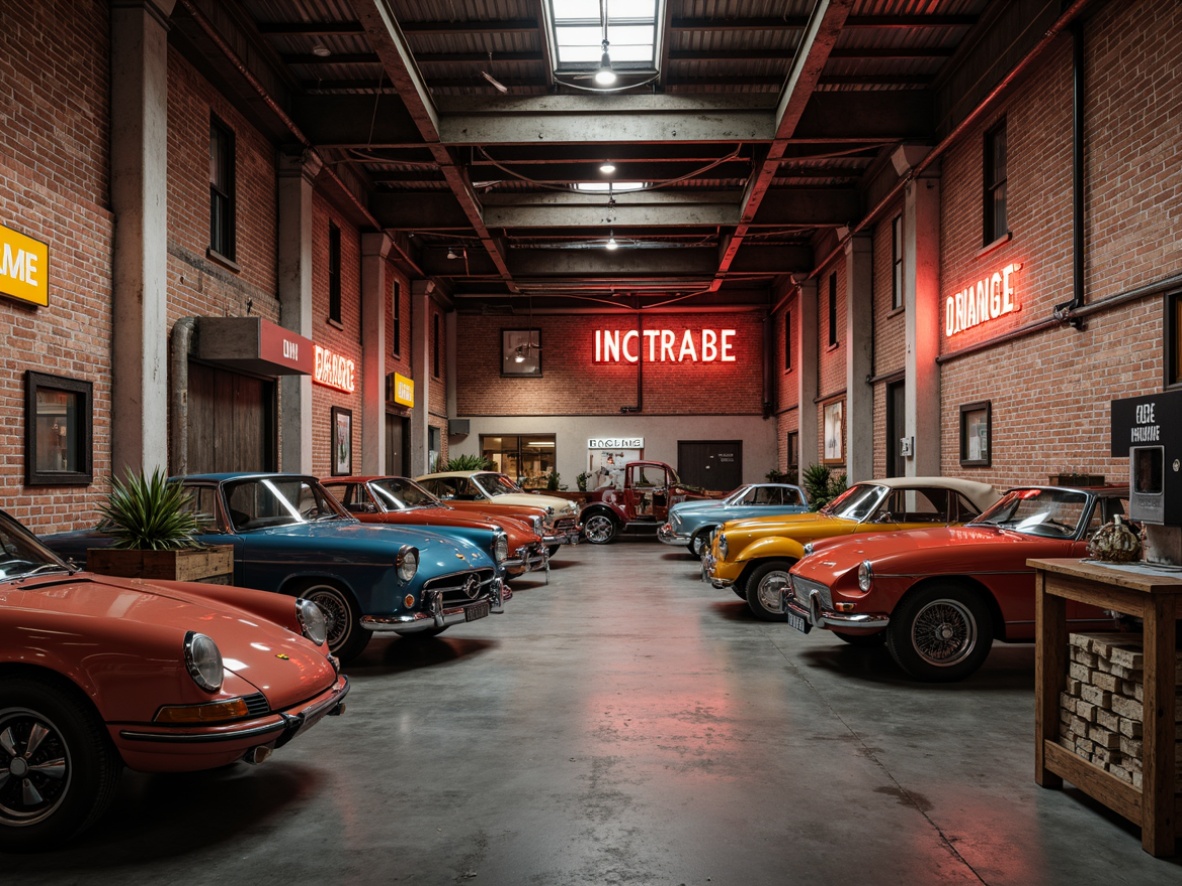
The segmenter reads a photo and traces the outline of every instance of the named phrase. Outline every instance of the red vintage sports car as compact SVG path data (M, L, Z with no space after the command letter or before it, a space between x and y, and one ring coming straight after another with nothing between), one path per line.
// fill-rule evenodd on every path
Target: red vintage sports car
M239 761L257 763L327 715L340 714L350 685L327 648L325 619L313 602L230 586L113 578L71 569L16 520L0 510L0 850L51 848L96 821L113 797L121 766L150 773L213 769Z
M793 567L782 598L789 625L807 634L813 627L827 628L849 643L867 645L885 642L893 658L910 676L931 681L957 681L974 672L984 661L994 641L1033 641L1035 630L1035 575L1028 559L1087 557L1087 541L1103 524L1127 512L1128 487L1065 488L1061 487L1013 488L984 513L963 526L912 530L816 541ZM1071 631L1113 630L1117 623L1101 610L1078 603L1067 604Z
M508 544L507 556L500 562L509 576L516 576L534 570L548 568L548 551L541 535L543 519L541 514L517 516L477 510L462 510L448 506L412 479L395 476L322 477L321 482L347 510L363 522L425 527L447 534L448 528L477 529L487 532L504 532Z

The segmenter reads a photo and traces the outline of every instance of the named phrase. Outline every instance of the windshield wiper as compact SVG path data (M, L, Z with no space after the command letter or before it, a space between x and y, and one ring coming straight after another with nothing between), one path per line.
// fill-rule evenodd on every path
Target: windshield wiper
M63 571L70 572L75 571L66 566L53 563L44 563L25 573L20 577L30 577L45 571Z

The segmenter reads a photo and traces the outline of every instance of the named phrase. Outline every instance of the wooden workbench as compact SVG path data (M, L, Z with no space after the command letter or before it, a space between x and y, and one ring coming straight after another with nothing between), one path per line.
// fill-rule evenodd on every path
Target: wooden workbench
M1142 828L1142 849L1156 856L1172 856L1182 832L1182 804L1175 771L1175 688L1176 628L1182 594L1182 575L1134 570L1071 559L1028 560L1036 572L1036 783L1048 788L1061 788L1064 779ZM1143 736L1142 789L1138 789L1056 743L1059 733L1059 694L1064 685L1068 659L1066 607L1068 599L1140 617L1143 621Z

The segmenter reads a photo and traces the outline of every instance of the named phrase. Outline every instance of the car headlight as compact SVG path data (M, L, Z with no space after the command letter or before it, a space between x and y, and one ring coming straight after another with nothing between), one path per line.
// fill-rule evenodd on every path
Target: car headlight
M722 534L719 538L718 545L721 558L725 560L728 556L729 548L726 535Z
M189 630L184 641L184 660L189 673L198 686L210 692L215 692L221 689L224 677L224 670L222 657L216 644L209 636Z
M498 534L494 540L493 549L494 560L499 563L507 559L509 545L507 537L503 534Z
M323 612L317 604L310 600L300 598L296 598L296 613L303 635L316 645L321 645L325 642L327 635L327 624Z
M858 585L861 591L865 592L869 591L873 582L873 570L871 564L868 560L864 560L859 566L858 571Z
M807 542L803 547L803 551L806 556L812 554L814 550L814 546L812 542Z
M544 521L540 516L536 516L531 517L531 522L534 533L538 535L544 535Z
M396 560L397 573L399 578L404 582L408 582L414 577L417 572L419 561L419 553L416 548L409 546L403 546L399 551Z

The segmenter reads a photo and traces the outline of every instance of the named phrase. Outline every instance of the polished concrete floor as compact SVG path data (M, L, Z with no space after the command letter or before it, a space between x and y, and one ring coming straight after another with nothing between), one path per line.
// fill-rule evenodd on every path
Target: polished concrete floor
M1141 851L1139 831L1074 790L1046 791L1033 782L1033 648L999 646L975 678L953 686L918 685L903 678L883 650L853 650L821 631L803 637L782 624L756 622L735 596L700 583L694 560L650 540L628 540L606 547L582 546L559 554L548 582L521 580L505 615L454 628L435 641L375 640L350 669L354 687L346 715L324 721L260 767L239 766L200 776L164 777L125 773L117 800L104 821L69 847L39 855L0 857L1 884L386 884L741 886L752 884L1179 884L1182 860L1155 859Z

